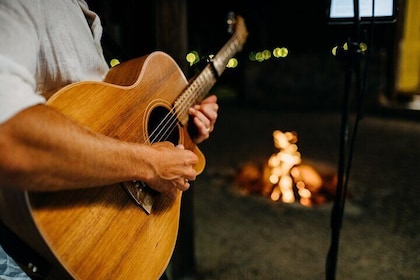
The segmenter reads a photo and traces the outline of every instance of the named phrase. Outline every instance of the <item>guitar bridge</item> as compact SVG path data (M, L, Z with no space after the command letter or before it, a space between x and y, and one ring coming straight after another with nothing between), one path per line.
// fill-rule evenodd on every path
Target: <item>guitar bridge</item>
M121 183L123 188L125 189L130 197L134 202L136 205L141 206L148 215L151 214L153 205L155 200L155 196L157 192L149 188L144 182L140 181L133 181L129 182L125 182Z

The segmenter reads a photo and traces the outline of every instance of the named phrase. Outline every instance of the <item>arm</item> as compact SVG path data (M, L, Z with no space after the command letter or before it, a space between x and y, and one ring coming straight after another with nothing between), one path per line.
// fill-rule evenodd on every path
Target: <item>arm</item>
M44 190L49 191L64 189L84 188L103 185L132 180L140 180L145 182L151 187L161 192L174 193L176 189L185 190L190 186L184 179L195 180L196 173L193 167L197 162L197 158L193 152L177 147L170 143L158 143L151 146L123 142L93 132L73 122L55 110L44 105L36 105L21 112L0 125L0 187L12 186L23 190L38 191Z

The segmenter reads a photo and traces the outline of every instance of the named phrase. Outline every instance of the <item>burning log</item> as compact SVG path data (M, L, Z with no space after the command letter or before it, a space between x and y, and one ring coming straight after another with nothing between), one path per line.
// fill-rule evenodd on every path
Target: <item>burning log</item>
M256 164L252 163L246 163L241 167L237 176L236 177L236 182L242 192L246 194L254 194L252 193L259 194L264 193L263 188L264 188L263 183L263 179L264 177L262 173L262 168Z
M266 164L260 166L253 163L246 163L240 169L236 177L237 183L242 192L249 194L254 193L263 195L269 197L274 201L280 200L285 203L292 203L296 201L305 206L309 206L321 204L330 201L334 196L337 182L336 173L324 168L323 172L309 164L302 163L301 155L298 151L297 144L297 132L282 132L276 129L273 133L275 147L280 151L270 156Z

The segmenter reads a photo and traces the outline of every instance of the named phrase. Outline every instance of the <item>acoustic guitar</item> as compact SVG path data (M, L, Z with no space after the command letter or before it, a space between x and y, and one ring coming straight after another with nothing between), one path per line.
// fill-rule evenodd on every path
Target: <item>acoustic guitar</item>
M48 279L79 279L84 280L113 279L158 279L164 272L170 260L176 241L179 223L181 194L172 199L154 192L141 182L122 182L121 184L77 190L53 192L22 192L9 189L0 190L0 215L3 222L38 254L47 263L27 263L27 269ZM198 175L204 170L205 159L188 134L188 108L204 99L226 67L228 61L241 49L248 35L243 18L237 16L231 19L234 27L232 36L213 58L194 79L188 81L174 60L163 52L156 51L148 55L125 62L111 68L103 82L78 82L61 89L48 100L47 104L57 109L72 119L96 132L125 141L149 144L161 141L180 143L197 154L200 160L196 168Z

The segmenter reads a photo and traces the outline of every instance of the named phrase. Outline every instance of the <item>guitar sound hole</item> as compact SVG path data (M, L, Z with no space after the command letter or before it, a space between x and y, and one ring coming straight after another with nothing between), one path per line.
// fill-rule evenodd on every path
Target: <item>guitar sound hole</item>
M170 113L168 109L163 107L156 107L151 113L149 117L148 124L148 133L149 141L152 143L158 142L169 141L176 145L179 143L179 135L178 124L179 124L178 120L174 114Z

